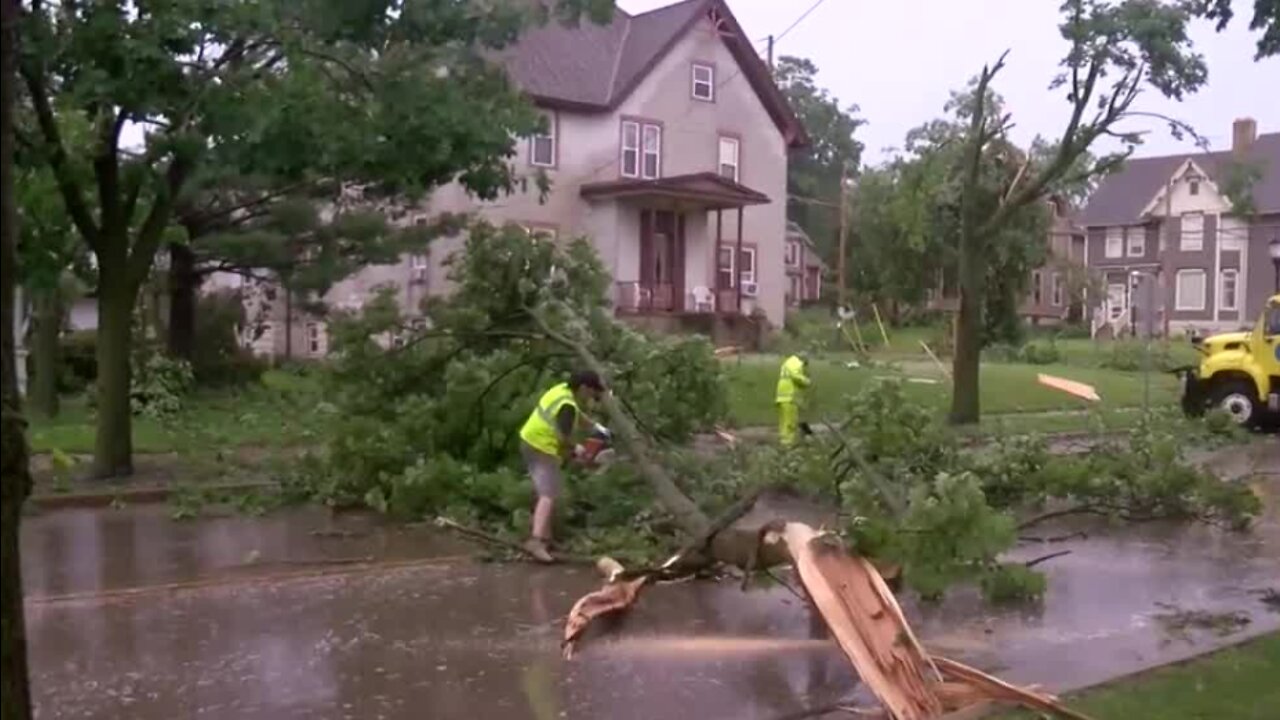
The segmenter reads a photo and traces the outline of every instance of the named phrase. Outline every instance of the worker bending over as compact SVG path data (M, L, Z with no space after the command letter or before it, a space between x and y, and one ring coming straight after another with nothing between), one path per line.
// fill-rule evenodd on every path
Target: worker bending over
M575 429L592 425L579 406L589 401L596 401L604 391L603 381L594 371L574 372L567 383L560 383L544 393L520 430L521 452L537 495L532 521L531 536L523 546L528 553L541 562L553 562L549 550L554 504L561 490L562 480L561 468L563 461L574 456L577 449L572 439Z
M791 446L796 442L801 427L800 412L806 401L807 389L812 385L808 373L808 359L802 355L791 355L784 360L781 366L775 398L779 414L779 437L783 446Z

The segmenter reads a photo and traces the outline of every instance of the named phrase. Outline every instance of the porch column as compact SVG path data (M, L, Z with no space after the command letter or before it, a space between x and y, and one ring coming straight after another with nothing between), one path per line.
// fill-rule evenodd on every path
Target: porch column
M716 240L714 244L713 270L714 270L713 280L714 294L714 310L718 313L722 311L720 299L721 299L721 289L719 286L719 255L723 241L722 224L722 209L716 208Z
M733 279L736 292L737 310L738 314L742 314L742 289L741 272L743 241L743 229L744 211L742 206L737 207L737 234L736 253L733 265ZM758 267L754 268L758 279ZM758 265L759 258L757 256L756 261L756 265Z

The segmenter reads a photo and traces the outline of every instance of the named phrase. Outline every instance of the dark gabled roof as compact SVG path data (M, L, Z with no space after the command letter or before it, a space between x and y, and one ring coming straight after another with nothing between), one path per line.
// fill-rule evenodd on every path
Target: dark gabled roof
M686 0L634 16L616 7L612 21L604 26L585 21L572 27L553 22L526 32L503 56L503 62L514 81L541 104L588 112L600 112L615 109L697 21L714 12L722 27L721 36L746 78L791 146L806 144L807 140L803 127L723 0Z
M649 180L627 179L589 183L581 186L580 195L585 198L664 197L695 202L709 209L723 209L767 204L771 201L767 195L713 172L702 172Z
M1128 159L1119 171L1105 178L1094 192L1085 208L1075 220L1082 227L1140 223L1143 210L1187 161L1191 160L1213 180L1221 183L1223 170L1236 158L1230 150ZM1258 212L1280 212L1280 132L1258 135L1243 158L1245 162L1258 165L1263 175L1253 187L1254 204Z

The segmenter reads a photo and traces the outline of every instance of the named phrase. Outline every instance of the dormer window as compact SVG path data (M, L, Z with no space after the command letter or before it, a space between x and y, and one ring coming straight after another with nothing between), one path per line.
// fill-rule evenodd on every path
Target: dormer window
M691 94L694 99L713 103L715 99L715 71L714 66L703 63L693 63L691 74Z

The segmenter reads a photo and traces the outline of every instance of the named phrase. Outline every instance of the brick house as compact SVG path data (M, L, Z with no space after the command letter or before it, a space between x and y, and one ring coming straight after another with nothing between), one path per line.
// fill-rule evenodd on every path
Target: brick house
M547 116L548 134L520 140L514 161L522 173L546 172L553 186L544 201L535 187L488 203L476 200L456 184L437 189L415 215L422 218L445 212L474 212L496 224L518 224L541 238L590 237L614 280L612 300L619 317L662 330L696 330L718 335L760 325L750 317L761 314L774 326L782 325L790 282L786 263L786 176L789 150L808 142L803 128L724 0L687 0L639 15L616 9L611 23L568 27L555 23L530 30L499 58L513 80ZM331 305L357 308L379 286L397 287L402 307L415 311L423 297L450 292L445 259L464 245L463 237L436 240L427 254L405 258L397 265L371 266L338 284L324 299ZM314 317L295 321L293 347L305 355L327 353L324 323ZM271 332L256 343L257 352L279 354L284 339ZM276 310L270 325L282 328L282 314Z
M1209 332L1238 329L1256 318L1269 296L1276 291L1267 245L1280 236L1280 131L1259 135L1253 118L1234 122L1231 150L1129 159L1120 170L1102 181L1077 221L1088 230L1087 265L1103 282L1103 296L1093 300L1095 327L1118 334L1130 326L1151 321L1156 333ZM1256 176L1252 184L1252 209L1241 215L1225 195L1243 174ZM1142 318L1141 298L1150 292L1153 299L1150 318Z

